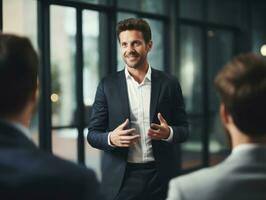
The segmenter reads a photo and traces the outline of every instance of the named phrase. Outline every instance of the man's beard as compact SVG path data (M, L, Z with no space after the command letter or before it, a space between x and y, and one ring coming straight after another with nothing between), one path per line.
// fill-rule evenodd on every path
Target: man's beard
M131 52L124 57L123 58L124 62L126 63L128 67L132 68L137 69L142 66L143 66L144 62L146 58L146 56L142 56L136 52ZM140 59L134 64L133 65L128 62L127 61L127 57L130 56L130 55L139 57Z
M124 62L127 64L128 67L136 69L140 68L142 65L143 67L144 61L146 59L142 58L136 63L134 64L133 65L128 63L125 58Z

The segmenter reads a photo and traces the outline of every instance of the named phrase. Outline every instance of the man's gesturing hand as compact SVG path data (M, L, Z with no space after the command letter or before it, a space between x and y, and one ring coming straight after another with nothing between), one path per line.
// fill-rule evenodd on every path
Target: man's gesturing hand
M120 125L114 130L110 133L110 140L111 144L117 147L128 147L135 143L140 136L139 134L136 134L136 128L126 129L128 125L128 119L126 119L126 121Z
M158 118L160 122L160 126L159 124L156 124L152 123L151 126L148 131L148 135L153 139L158 140L167 139L169 137L170 133L170 129L166 121L161 114L162 113L158 113Z

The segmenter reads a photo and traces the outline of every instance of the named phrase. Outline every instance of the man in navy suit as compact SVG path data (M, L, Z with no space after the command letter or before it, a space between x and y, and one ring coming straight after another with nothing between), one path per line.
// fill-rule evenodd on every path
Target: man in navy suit
M154 69L149 65L147 56L152 47L151 32L149 25L145 20L131 18L119 22L117 26L117 36L119 41L122 57L126 65L124 70L118 72L103 79L99 84L92 110L92 114L87 138L89 143L94 147L104 151L102 167L103 171L101 190L107 200L148 199L158 200L166 198L167 184L170 179L178 174L178 162L179 164L178 151L179 143L184 142L188 137L188 126L182 94L180 86L176 78Z
M0 90L1 94L0 103L0 198L12 200L17 199L37 199L52 200L65 199L69 200L90 199L96 199L98 183L93 172L83 167L75 165L75 164L58 158L37 148L30 139L30 134L28 128L30 124L30 120L37 104L37 72L38 60L37 55L30 42L27 38L6 34L0 34Z

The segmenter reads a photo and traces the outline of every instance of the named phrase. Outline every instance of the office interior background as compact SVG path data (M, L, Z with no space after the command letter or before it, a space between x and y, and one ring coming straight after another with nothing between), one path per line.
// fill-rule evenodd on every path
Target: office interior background
M115 26L118 21L130 17L138 17L146 19L151 27L154 46L149 56L149 60L152 67L171 73L179 79L182 88L190 125L190 139L180 146L180 162L177 168L180 173L185 173L220 162L227 156L230 151L218 113L219 100L213 86L213 80L216 73L227 61L239 53L248 52L253 52L260 55L266 55L266 27L265 23L266 13L266 1L262 0L0 0L1 11L0 27L3 32L13 33L29 37L38 53L40 58L39 78L40 82L40 103L31 125L32 137L34 143L44 150L77 163L85 165L95 171L99 179L101 179L101 151L93 148L86 141L87 129L91 109L98 83L102 77L122 69L124 65L120 58L119 47L115 32Z

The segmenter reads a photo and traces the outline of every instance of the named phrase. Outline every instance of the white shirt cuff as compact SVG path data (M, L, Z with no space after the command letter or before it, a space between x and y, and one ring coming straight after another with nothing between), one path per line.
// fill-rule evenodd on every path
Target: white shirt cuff
M111 144L110 138L111 132L109 132L108 137L108 145L112 147L116 147L115 146Z
M172 142L173 138L173 130L171 126L169 126L170 132L169 137L165 139L162 139L163 141Z

